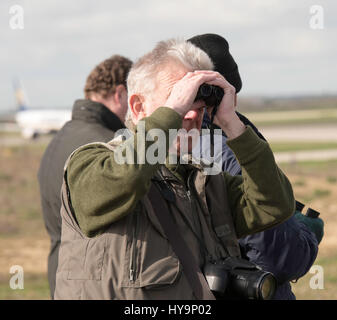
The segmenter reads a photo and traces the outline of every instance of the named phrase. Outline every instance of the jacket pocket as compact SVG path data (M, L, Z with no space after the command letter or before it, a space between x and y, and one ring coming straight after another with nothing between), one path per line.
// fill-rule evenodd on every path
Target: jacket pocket
M102 236L90 239L85 238L83 239L74 240L72 244L71 256L69 257L68 264L68 275L67 279L72 280L101 280L106 238Z
M164 257L156 261L152 264L147 266L139 275L139 286L146 289L150 289L159 288L166 285L173 285L180 276L181 272L180 262L177 258L172 256L167 256L169 257Z
M139 217L134 219L129 233L128 242L125 259L124 277L122 287L130 287L148 289L160 288L175 283L181 274L182 270L179 260L175 255L168 240L161 235L152 225L148 220ZM137 213L142 215L143 213Z

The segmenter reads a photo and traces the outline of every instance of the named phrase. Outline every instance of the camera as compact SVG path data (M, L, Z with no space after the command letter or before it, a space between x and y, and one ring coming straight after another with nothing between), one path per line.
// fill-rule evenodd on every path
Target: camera
M204 83L199 88L196 96L195 101L199 100L203 100L208 107L213 107L211 119L213 120L215 113L216 115L217 109L218 107L221 102L224 95L224 90L221 88L217 86L211 85Z
M276 279L272 273L263 271L260 267L250 261L234 257L229 257L214 263L208 262L204 268L204 275L211 290L217 299L230 299L234 300L239 299L247 299L270 300L274 295L277 285Z

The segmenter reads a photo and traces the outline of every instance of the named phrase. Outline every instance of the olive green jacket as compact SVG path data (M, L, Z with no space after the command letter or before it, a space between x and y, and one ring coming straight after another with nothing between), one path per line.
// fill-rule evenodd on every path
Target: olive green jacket
M130 150L144 143L146 151L154 142L145 140L145 136L137 135L138 126L136 134L126 141L118 144L112 140L109 144L95 143L83 146L73 153L66 168L63 189L64 193L62 209L62 236L55 295L55 299L194 299L193 294L182 268L151 210L151 206L147 193L154 177L159 172L174 194L174 201L167 201L178 228L201 268L206 260L216 260L232 253L219 235L213 216L226 215L228 223L228 231L236 243L231 242L233 255L237 254L237 238L266 229L284 221L292 215L295 203L291 186L287 178L277 166L270 148L266 142L259 139L249 126L241 136L227 142L236 155L242 169L242 176L233 177L225 173L206 177L200 168L188 165L178 165L176 169L185 180L184 182L164 166L157 164L117 164L114 155L116 148ZM169 147L168 129L181 129L181 118L177 113L167 107L160 107L151 116L144 119L146 133L153 128L160 128L167 134L167 151Z

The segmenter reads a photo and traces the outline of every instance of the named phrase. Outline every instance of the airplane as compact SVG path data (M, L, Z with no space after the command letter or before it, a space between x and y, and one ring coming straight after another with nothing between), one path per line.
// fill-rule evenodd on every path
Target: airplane
M34 139L43 134L56 133L67 121L71 120L71 109L64 109L56 108L52 109L42 108L29 108L27 105L24 92L19 82L15 80L14 85L14 89L17 103L18 107L15 116L15 120L21 132L23 137L27 139Z

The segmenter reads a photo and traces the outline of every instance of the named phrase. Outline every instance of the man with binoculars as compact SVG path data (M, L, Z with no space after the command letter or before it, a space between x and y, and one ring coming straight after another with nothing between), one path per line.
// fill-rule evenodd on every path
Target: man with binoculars
M248 260L255 263L261 267L266 271L272 272L277 281L277 288L272 299L283 300L292 300L296 298L291 289L290 281L297 280L307 273L313 264L317 256L318 250L318 245L322 239L324 232L324 223L322 219L318 218L319 213L309 208L305 215L301 213L304 205L296 200L296 210L293 216L286 221L270 229L244 237L239 240L242 255ZM192 37L188 40L207 53L211 59L215 66L215 70L222 74L235 88L237 95L241 90L242 86L242 82L237 63L235 61L229 50L229 45L226 39L219 35L215 34L203 34ZM223 134L220 140L220 146L212 146L220 153L214 155L220 159L222 170L227 172L232 175L241 175L241 168L233 153L226 144L226 138ZM238 115L245 124L251 126L257 134L262 140L266 140L254 125L245 117L241 114L237 112ZM208 140L204 139L206 144L202 145L203 154L209 155L211 146ZM206 113L204 117L203 127L212 127L212 117L209 118Z
M270 298L274 284L272 276L241 260L238 238L272 227L289 218L294 211L295 202L290 182L277 166L268 144L260 139L249 126L243 124L235 112L235 89L218 73L213 71L213 63L205 53L192 44L184 41L170 40L160 42L152 51L141 58L134 64L128 76L129 118L135 133L125 140L118 137L108 143L93 143L80 147L69 157L65 170L62 191L62 235L55 294L55 299L213 299L229 292L228 298L236 298L237 293L243 297L266 299ZM214 122L227 134L228 144L235 154L242 168L242 177L225 174L207 175L203 169L203 164L169 162L169 156L165 162L137 161L139 154L135 153L131 161L121 164L116 161L116 153L144 149L146 154L156 147L165 147L166 157L173 146L180 155L181 137L172 142L169 138L169 130L200 130L205 107L211 116L215 106ZM212 96L219 87L223 94L221 101L212 103L201 92L203 84L211 85ZM249 282L253 276L251 292L244 292L245 281ZM163 135L165 139L162 146L157 145ZM144 127L146 135L137 134ZM213 269L221 269L220 277ZM188 144L188 152L194 146Z

